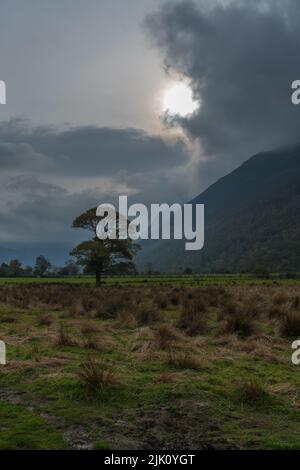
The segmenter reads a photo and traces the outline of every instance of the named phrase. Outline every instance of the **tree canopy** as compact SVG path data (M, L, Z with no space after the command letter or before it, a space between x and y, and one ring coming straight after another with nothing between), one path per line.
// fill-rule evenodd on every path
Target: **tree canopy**
M117 239L113 240L108 238L106 240L102 240L97 237L96 229L99 222L103 217L96 216L96 208L92 208L83 213L74 220L72 227L74 228L87 230L91 233L92 237L88 240L82 242L74 248L70 255L76 257L78 264L84 267L84 272L96 274L96 286L100 286L102 275L106 273L112 274L117 273L117 274L135 272L135 266L133 260L135 255L139 249L138 245L134 244L131 239L121 240ZM118 223L117 225L117 236L118 234Z

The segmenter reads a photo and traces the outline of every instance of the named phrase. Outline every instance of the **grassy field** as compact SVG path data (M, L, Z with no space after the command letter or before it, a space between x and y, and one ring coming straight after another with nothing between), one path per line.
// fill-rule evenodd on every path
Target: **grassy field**
M176 286L188 286L192 287L218 285L255 284L262 284L266 285L277 284L300 284L300 275L296 275L292 277L276 274L270 275L270 278L260 278L252 275L234 274L230 275L155 275L151 276L147 275L125 276L103 276L102 283L103 286L115 286L119 285L136 286L140 285L167 286L171 285ZM20 277L0 278L0 285L23 284L76 284L91 286L95 284L94 276L71 276L67 277L46 277L42 278L28 277Z
M1 285L0 290L0 338L6 342L8 364L0 367L0 449L285 449L300 449L300 368L291 364L291 343L293 338L300 339L300 285L294 285L240 283L220 286L182 286L180 277L178 285L108 286L98 289L85 285Z

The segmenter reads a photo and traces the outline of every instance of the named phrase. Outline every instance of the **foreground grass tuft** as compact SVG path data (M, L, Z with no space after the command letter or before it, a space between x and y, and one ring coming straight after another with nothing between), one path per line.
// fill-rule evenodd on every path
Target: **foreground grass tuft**
M107 364L102 360L97 360L91 357L89 357L86 361L82 363L78 372L78 375L84 385L91 389L102 389L108 386L116 383L116 378L115 373L112 366Z

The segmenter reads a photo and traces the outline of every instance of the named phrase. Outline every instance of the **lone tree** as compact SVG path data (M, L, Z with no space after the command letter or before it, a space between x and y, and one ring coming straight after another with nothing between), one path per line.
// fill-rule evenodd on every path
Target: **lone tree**
M13 276L14 277L19 276L23 274L22 264L21 263L18 259L14 259L10 261L8 268L9 275Z
M51 267L51 263L42 255L41 255L36 258L36 261L34 269L34 275L40 277L42 277L48 273Z
M77 257L77 263L84 267L84 273L95 273L96 281L96 287L100 287L102 275L107 273L111 274L116 273L135 273L135 267L133 259L139 248L138 245L134 244L130 239L122 240L116 239L114 240L110 239L102 240L97 237L96 230L99 221L105 217L96 216L96 208L92 208L75 219L72 226L74 228L89 230L92 234L92 238L79 244L69 255ZM115 230L118 236L118 223ZM118 214L116 213L117 219Z

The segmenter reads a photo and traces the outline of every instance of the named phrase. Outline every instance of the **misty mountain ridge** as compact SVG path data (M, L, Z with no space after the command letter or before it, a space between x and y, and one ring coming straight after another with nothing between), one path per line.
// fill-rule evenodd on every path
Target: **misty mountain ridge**
M205 245L203 251L185 252L185 241L144 241L140 243L142 249L137 258L138 269L142 271L147 263L151 263L155 269L164 272L176 272L188 267L197 272L235 272L251 270L256 266L264 266L268 271L281 272L300 272L300 146L293 148L261 153L252 157L234 171L219 180L190 202L192 204L205 204ZM33 265L37 256L43 253L54 265L63 265L69 258L69 253L74 245L74 240L70 239L69 243L13 243L0 246L0 262L7 262L14 258L18 259L25 265Z
M176 271L188 267L198 272L223 271L246 271L260 265L271 271L295 272L300 270L300 145L295 148L260 153L252 157L238 168L212 185L201 194L192 200L191 204L205 204L205 248L199 252L188 252L184 250L184 241L162 241L143 244L144 248L137 259L140 267L150 262L157 269L163 271Z

